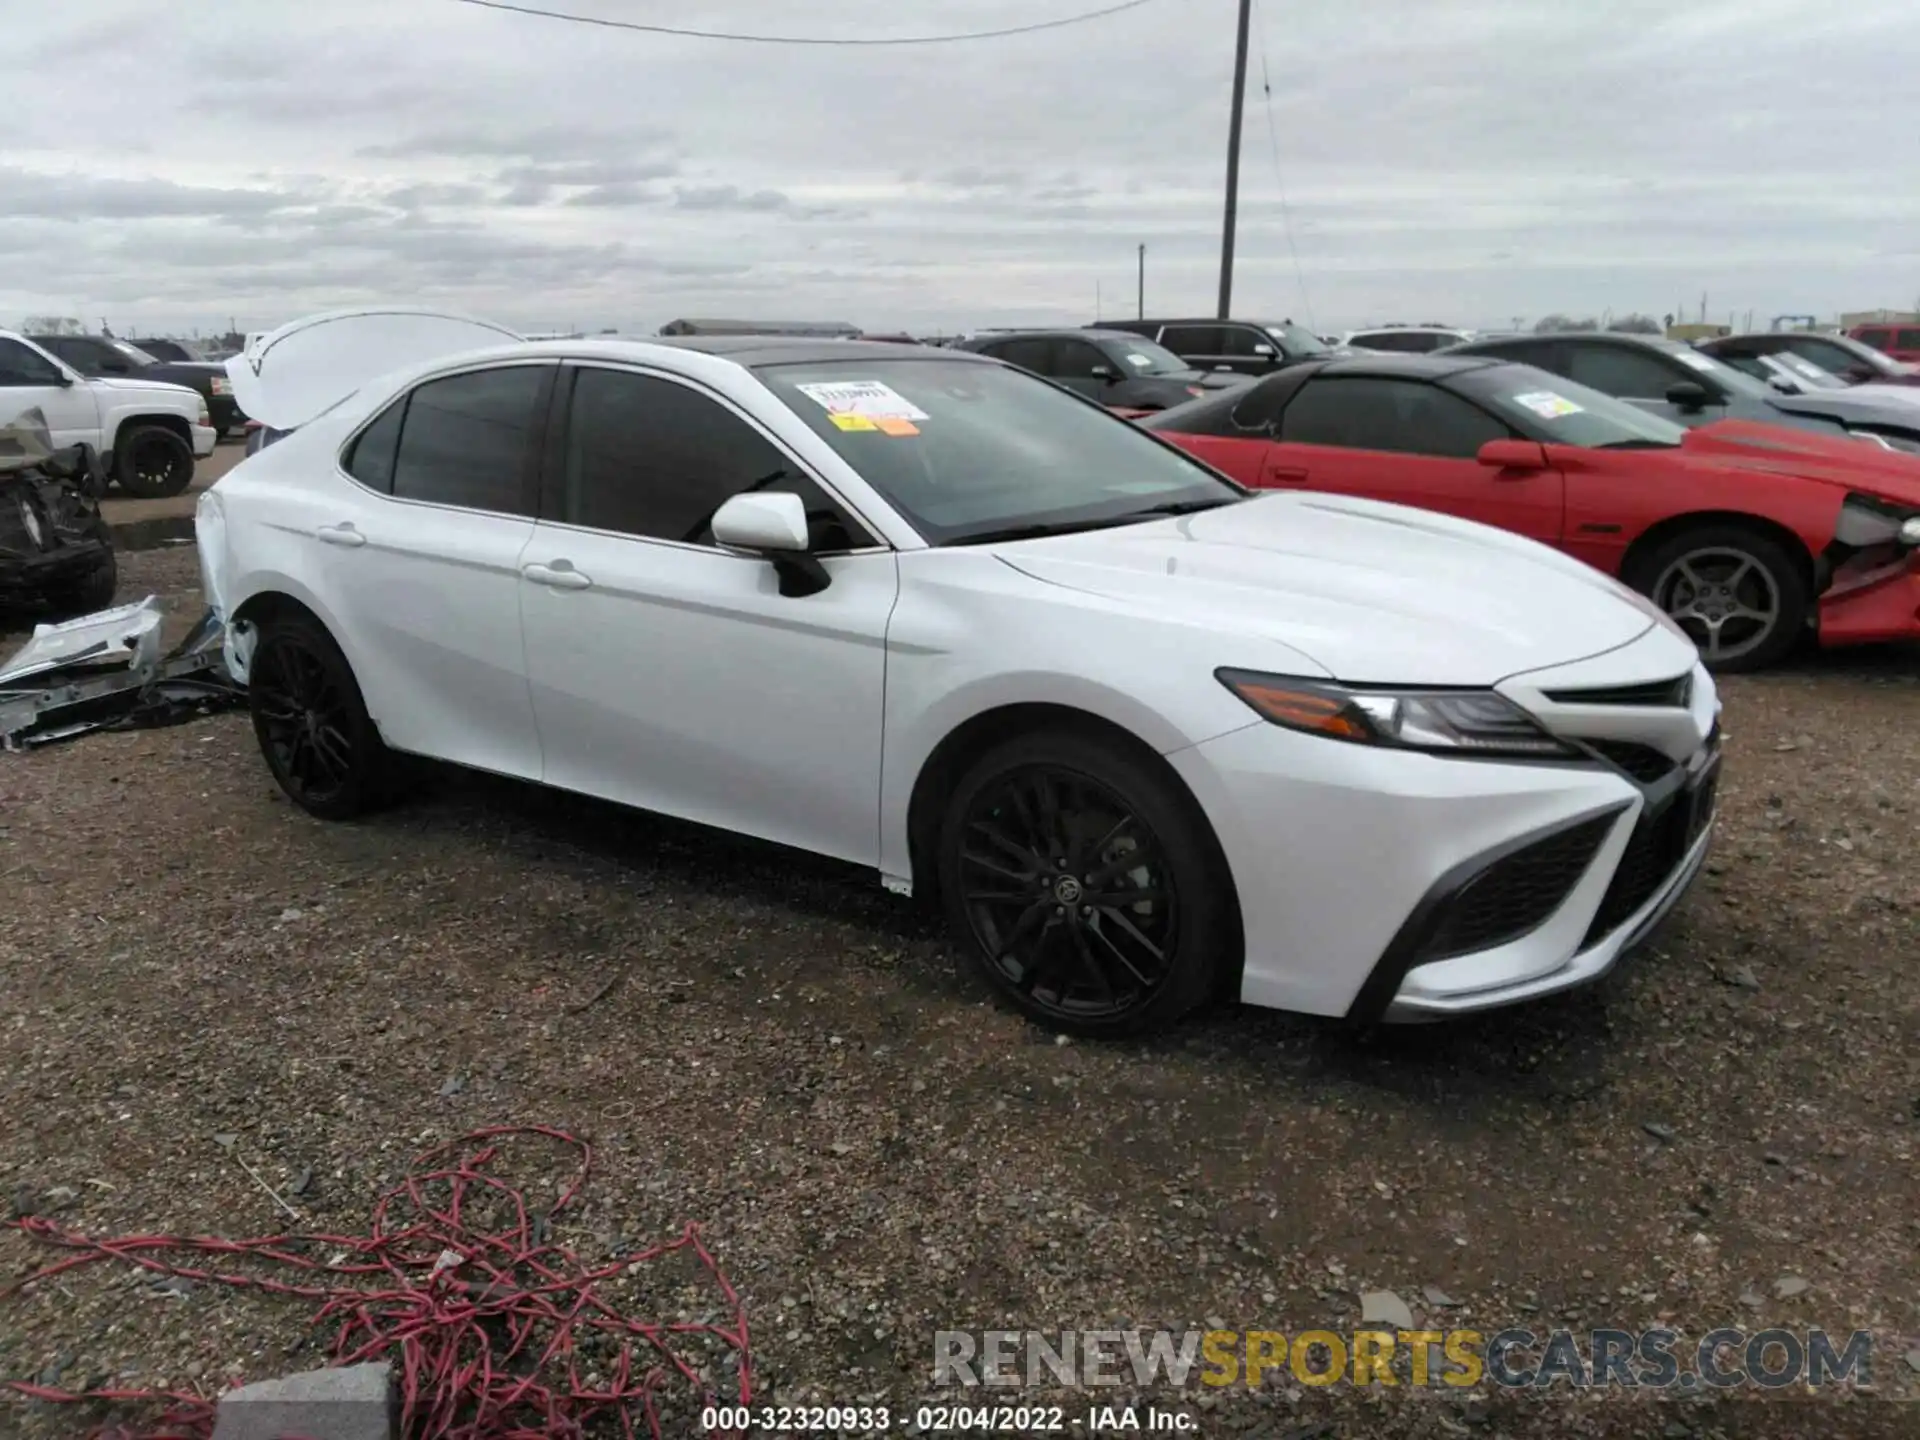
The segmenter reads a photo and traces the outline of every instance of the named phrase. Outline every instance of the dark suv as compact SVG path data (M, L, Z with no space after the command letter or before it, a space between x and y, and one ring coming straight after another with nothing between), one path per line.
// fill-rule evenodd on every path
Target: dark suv
M219 440L241 427L246 418L235 401L225 367L213 362L160 360L134 343L109 336L29 335L29 339L87 377L136 377L143 380L183 385L200 393L207 401L210 417Z
M1105 329L990 332L962 340L955 347L999 358L1115 409L1159 411L1218 389L1246 384L1247 376L1198 371L1168 349L1135 334Z
M1088 329L1125 330L1155 341L1201 371L1229 371L1248 376L1262 376L1302 360L1331 358L1335 352L1313 332L1291 321L1259 322L1210 319L1144 319L1100 322Z

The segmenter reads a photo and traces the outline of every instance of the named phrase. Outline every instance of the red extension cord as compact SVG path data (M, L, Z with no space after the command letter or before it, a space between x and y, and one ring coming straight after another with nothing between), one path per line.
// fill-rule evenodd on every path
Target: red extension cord
M94 1240L30 1215L10 1224L40 1242L77 1252L0 1292L0 1300L70 1270L114 1259L160 1275L320 1301L313 1325L336 1323L334 1365L388 1360L399 1378L403 1434L416 1440L542 1440L598 1433L635 1437L638 1417L659 1440L659 1390L678 1376L696 1404L713 1403L712 1388L671 1342L676 1337L708 1336L721 1342L736 1363L739 1405L751 1399L747 1321L742 1303L691 1223L678 1239L589 1268L570 1250L548 1242L548 1225L574 1202L588 1179L593 1152L587 1143L555 1128L504 1126L478 1130L419 1155L410 1174L377 1200L369 1236L281 1235L245 1240L157 1235ZM688 1251L724 1298L725 1322L660 1323L627 1318L595 1290L628 1272L629 1268ZM215 1400L187 1391L101 1389L76 1392L16 1380L1 1387L42 1402L152 1403L166 1408L154 1424L96 1429L97 1440L209 1440L214 1423ZM577 1152L577 1171L556 1202L534 1214L521 1190L487 1172L505 1139L539 1136ZM303 1280L221 1273L180 1262L181 1255L238 1257L311 1277ZM595 1334L608 1343L614 1358L585 1368L611 1372L604 1384L586 1386L580 1344ZM512 1221L492 1230L469 1228L489 1210ZM332 1256L320 1261L302 1252L309 1247Z

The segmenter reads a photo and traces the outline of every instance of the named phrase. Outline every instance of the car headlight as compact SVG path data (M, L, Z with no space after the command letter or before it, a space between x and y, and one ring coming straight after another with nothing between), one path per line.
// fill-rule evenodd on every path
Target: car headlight
M1264 719L1287 728L1347 742L1456 755L1490 755L1540 758L1576 756L1579 752L1546 732L1527 712L1493 691L1366 688L1223 668L1215 677Z
M1838 544L1857 550L1879 545L1920 546L1920 512L1868 495L1852 492L1843 503L1835 524L1834 539Z

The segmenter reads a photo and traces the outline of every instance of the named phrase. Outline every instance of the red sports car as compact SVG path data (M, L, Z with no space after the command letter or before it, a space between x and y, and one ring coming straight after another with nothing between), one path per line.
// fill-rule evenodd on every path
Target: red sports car
M1647 595L1692 636L1708 664L1722 671L1758 669L1780 658L1810 629L1827 645L1920 637L1920 459L1864 441L1750 422L1724 421L1688 430L1636 407L1530 366L1479 357L1380 356L1298 364L1250 386L1183 404L1137 422L1250 487L1334 491L1431 509L1515 531L1583 559Z

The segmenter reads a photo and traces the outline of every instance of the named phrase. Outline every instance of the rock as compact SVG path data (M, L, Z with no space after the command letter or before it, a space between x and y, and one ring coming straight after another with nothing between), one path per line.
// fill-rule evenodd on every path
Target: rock
M1781 1299L1792 1298L1809 1290L1809 1282L1799 1276L1785 1275L1776 1280L1773 1287L1775 1297Z
M1739 1302L1744 1306L1751 1309L1762 1309L1766 1303L1764 1296L1751 1289L1742 1292L1738 1297Z
M1903 1358L1906 1365L1916 1373L1920 1373L1920 1347L1907 1352Z
M1412 1314L1405 1302L1392 1291L1364 1291L1361 1297L1362 1309L1362 1323L1383 1325L1398 1330L1411 1330L1415 1328Z
M465 1077L461 1075L453 1075L443 1082L438 1092L441 1097L451 1097L460 1094L466 1087Z
M232 1132L219 1132L212 1136L215 1143L226 1149L230 1149L237 1143L238 1135Z
M1423 1297L1429 1305L1438 1308L1448 1308L1455 1307L1458 1303L1437 1287L1431 1286L1423 1286L1422 1291Z
M1763 1156L1764 1163L1770 1166L1784 1166L1787 1162L1786 1157L1778 1152L1766 1152Z
M280 1440L284 1436L300 1435L305 1440L395 1440L398 1416L390 1365L382 1363L327 1368L255 1383L227 1392L218 1403L213 1440Z
M1757 992L1761 987L1759 980L1751 968L1743 965L1723 973L1721 979L1733 987Z
M314 1171L310 1165L302 1168L288 1188L288 1193L296 1197L305 1196L312 1186L314 1178Z
M286 907L277 918L277 923L290 923L300 921L304 916L304 911L296 907Z
M1646 1133L1665 1143L1671 1143L1675 1137L1675 1132L1670 1126L1660 1122L1650 1121L1643 1123L1642 1128Z

